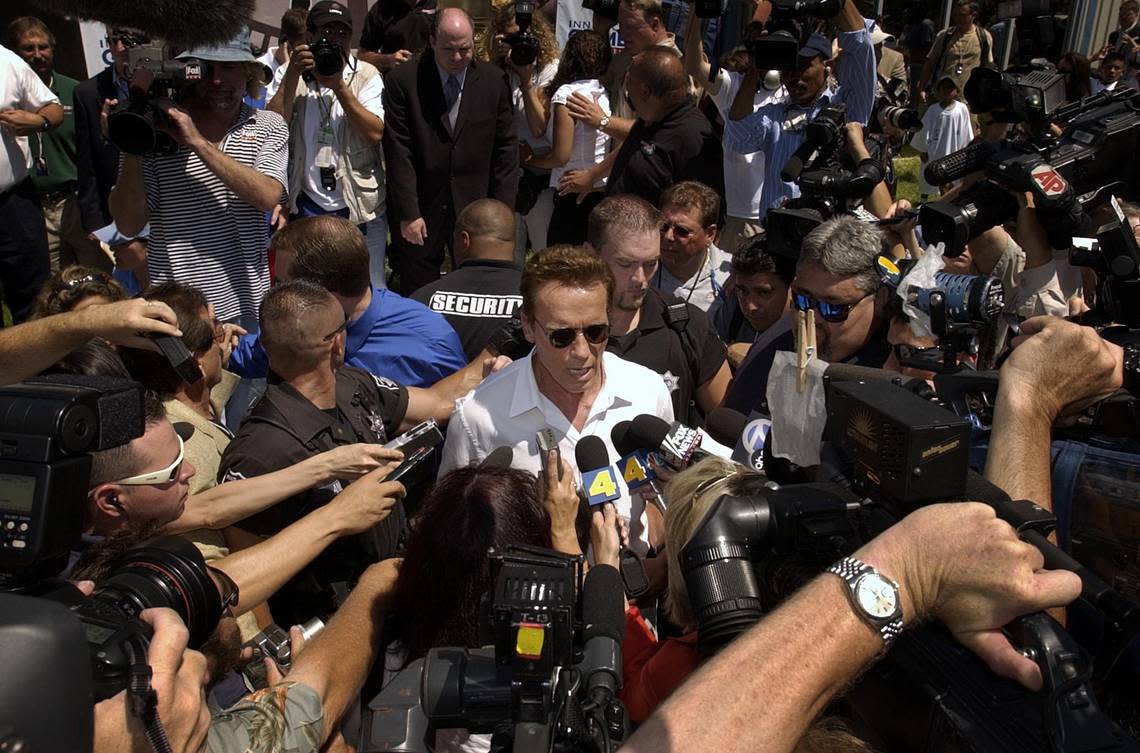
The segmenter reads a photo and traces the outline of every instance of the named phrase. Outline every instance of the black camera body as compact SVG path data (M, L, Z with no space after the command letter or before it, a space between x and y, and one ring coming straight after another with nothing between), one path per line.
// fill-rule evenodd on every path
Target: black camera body
M1124 214L1117 199L1114 197L1109 201L1116 215L1115 220L1098 228L1096 242L1089 252L1074 247L1069 254L1072 265L1090 267L1096 272L1098 281L1096 301L1097 312L1108 321L1123 325L1130 329L1140 329L1140 248L1128 218Z
M324 36L320 36L309 45L309 49L314 58L314 69L317 74L325 77L339 75L347 62L344 50L340 45Z
M0 465L0 590L57 602L69 608L81 626L90 659L92 694L97 702L126 689L135 669L145 664L150 628L136 618L147 607L169 607L178 612L190 631L190 647L200 647L214 630L223 609L219 589L195 546L178 537L156 538L126 552L90 599L84 597L75 587L54 577L64 570L71 552L78 548L86 518L92 459L89 453L121 446L144 434L145 424L142 386L130 380L72 375L51 375L0 388L0 446L4 450Z
M1065 124L1060 138L1044 132L1033 138L996 143L976 141L962 150L927 165L926 180L936 185L955 181L982 169L990 180L976 183L952 202L930 202L920 209L924 237L931 242L944 242L949 256L958 256L971 238L1000 223L1015 218L1018 204L1004 189L1033 192L1040 219L1054 248L1069 248L1073 232L1080 226L1082 211L1105 204L1113 194L1134 193L1140 185L1140 166L1136 162L1140 139L1140 92L1129 90L1098 95L1061 107L1054 107L1050 87L1011 85L986 91L984 83L974 87L985 107L1004 101L999 116L1026 120L1025 115ZM976 68L966 88L968 95L977 76L982 82L993 82L993 71L982 73Z
M795 71L799 66L799 51L813 31L813 19L832 19L842 10L844 0L774 0L766 29L766 34L747 40L745 44L756 69L762 71L770 70Z
M107 138L122 152L137 156L154 153L172 153L179 147L169 136L155 127L165 122L166 115L156 106L156 100L167 99L177 102L186 88L202 80L205 74L206 63L195 58L179 59L172 57L169 48L158 45L145 45L129 49L129 70L144 69L153 74L153 82L145 92L132 88L129 99L116 105L107 116Z
M506 36L503 41L510 46L509 59L516 66L526 66L534 63L537 59L540 50L538 38L528 32L533 19L533 3L528 1L515 3L515 20L519 30Z

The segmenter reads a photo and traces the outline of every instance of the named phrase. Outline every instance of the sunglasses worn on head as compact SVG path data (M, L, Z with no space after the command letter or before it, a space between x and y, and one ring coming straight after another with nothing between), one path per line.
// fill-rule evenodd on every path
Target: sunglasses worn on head
M185 453L184 443L181 437L176 435L179 443L179 451L172 464L160 470L117 480L111 483L121 485L162 485L176 480L179 476Z
M819 301L805 294L797 292L793 294L794 305L797 310L805 312L814 308L825 321L832 323L839 323L845 321L854 307L871 294L866 295L858 301L848 304L834 304L823 301Z
M580 332L589 344L601 344L608 339L610 327L608 323L594 324L581 328L561 328L550 330L540 324L554 348L563 349L570 346L576 339Z

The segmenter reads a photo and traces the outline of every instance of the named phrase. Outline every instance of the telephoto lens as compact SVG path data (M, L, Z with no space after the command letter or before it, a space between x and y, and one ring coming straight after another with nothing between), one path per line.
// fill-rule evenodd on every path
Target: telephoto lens
M109 698L127 687L132 662L126 644L141 640L143 645L150 639L150 627L138 620L138 615L147 608L171 608L178 614L189 630L189 648L196 649L203 645L215 629L224 609L237 603L237 587L222 571L207 567L201 554L193 544L179 537L167 536L149 540L125 553L91 596L72 605L72 610L79 618L86 636L92 661L96 700Z

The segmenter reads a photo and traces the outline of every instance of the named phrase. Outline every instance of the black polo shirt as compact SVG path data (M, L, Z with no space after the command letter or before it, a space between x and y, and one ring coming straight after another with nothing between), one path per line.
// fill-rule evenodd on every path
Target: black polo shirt
M689 425L703 424L703 417L696 407L695 398L697 388L712 379L726 361L727 355L726 347L713 329L705 313L695 306L650 288L641 307L638 327L625 335L610 337L607 350L625 359L646 367L662 375L671 394L676 419ZM688 318L680 332L669 325L666 318L667 304L681 304Z
M470 259L464 262L454 271L414 292L410 297L445 317L459 335L467 360L472 360L481 352L487 343L523 304L520 289L522 270L511 261Z
M649 125L638 118L617 155L606 186L606 195L631 194L638 195L656 206L664 189L674 183L684 180L697 180L724 194L723 154L720 140L716 137L708 120L689 99L658 122Z
M383 443L397 434L409 404L407 388L354 367L341 367L336 374L336 410L322 411L291 386L283 382L271 383L263 397L255 404L220 460L219 482L253 477L286 468L319 453L357 442ZM367 554L357 539L339 539L277 594L270 606L279 624L294 624L317 615L327 617L336 607L328 584L335 582L352 583L367 564ZM261 512L237 523L237 527L261 536L270 536L332 500L348 482L335 480L285 499Z
M419 0L412 5L406 0L377 0L366 15L359 44L360 49L389 54L405 49L414 54L418 54L428 46L433 13L436 7L436 0Z

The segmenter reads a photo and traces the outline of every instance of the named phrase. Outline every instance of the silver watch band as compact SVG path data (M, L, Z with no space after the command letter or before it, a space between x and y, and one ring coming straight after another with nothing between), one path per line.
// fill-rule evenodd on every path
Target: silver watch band
M875 629L879 632L884 642L884 649L892 643L903 631L903 622L900 608L898 616L888 622L882 622L871 617L860 607L855 596L855 586L860 576L872 572L895 586L897 596L898 585L872 567L853 557L845 557L829 567L827 572L837 575L845 581L849 600L857 613Z

